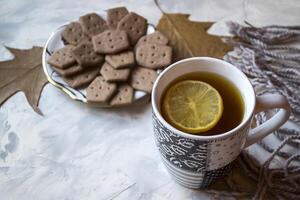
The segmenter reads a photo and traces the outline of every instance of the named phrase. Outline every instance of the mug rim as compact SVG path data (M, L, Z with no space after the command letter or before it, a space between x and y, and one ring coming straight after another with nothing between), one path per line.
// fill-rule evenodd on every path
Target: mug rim
M188 138L196 140L209 140L220 139L228 136L234 133L238 130L244 127L252 117L255 108L256 102L256 98L255 94L254 89L248 78L243 72L233 65L225 60L211 57L190 57L192 58L188 58L180 60L172 64L162 71L154 82L151 97L151 101L152 109L157 118L162 122L164 126L173 132L182 136ZM160 80L166 73L177 65L184 62L190 61L192 60L197 60L204 61L202 60L215 61L222 62L227 65L235 69L243 78L247 82L251 85L251 91L249 91L254 99L254 103L252 107L251 109L250 107L250 113L239 125L228 131L220 134L214 135L198 135L184 132L178 129L177 129L171 125L163 118L156 105L155 99L156 93L156 89Z

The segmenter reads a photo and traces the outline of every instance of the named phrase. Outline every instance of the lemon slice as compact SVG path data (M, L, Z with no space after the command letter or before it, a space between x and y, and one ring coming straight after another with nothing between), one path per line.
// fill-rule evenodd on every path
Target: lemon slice
M189 80L185 80L177 83L171 86L167 91L163 100L162 104L162 108L163 114L167 121L180 130L191 133L202 133L207 131L213 128L217 123L221 117L223 110L223 104L222 99L220 95L217 90L208 84L204 82L200 81Z

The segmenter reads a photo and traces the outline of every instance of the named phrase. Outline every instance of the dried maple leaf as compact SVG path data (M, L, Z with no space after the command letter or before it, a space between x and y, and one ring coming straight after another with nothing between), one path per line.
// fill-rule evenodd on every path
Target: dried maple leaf
M233 49L222 41L220 37L208 34L207 31L214 22L199 22L191 21L188 19L190 15L188 14L175 14L163 13L163 14L157 26L157 29L168 37L173 48L174 54L174 60L179 60L185 58L197 56L207 56L221 58L225 55L225 53Z
M40 94L45 84L48 82L46 77L44 74L42 66L42 47L34 47L30 49L25 50L6 47L14 56L14 59L6 61L0 62L0 105L4 103L8 98L14 94L19 91L23 91L28 101L31 106L37 113L42 114L38 107L38 103L40 96Z

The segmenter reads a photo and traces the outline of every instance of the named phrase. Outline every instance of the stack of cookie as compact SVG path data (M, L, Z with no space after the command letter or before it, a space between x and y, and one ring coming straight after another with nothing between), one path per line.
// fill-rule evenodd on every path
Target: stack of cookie
M107 10L107 22L98 15L94 13L88 14L80 17L78 22L73 22L67 25L61 34L63 40L66 45L52 54L47 62L52 65L54 71L61 75L66 83L73 88L86 88L87 100L92 103L114 106L124 105L132 103L133 99L134 90L144 91L150 94L154 82L157 77L157 70L165 67L171 63L172 59L172 50L170 46L167 46L168 40L163 34L157 31L146 36L147 24L147 20L141 16L132 12L128 12L124 6Z

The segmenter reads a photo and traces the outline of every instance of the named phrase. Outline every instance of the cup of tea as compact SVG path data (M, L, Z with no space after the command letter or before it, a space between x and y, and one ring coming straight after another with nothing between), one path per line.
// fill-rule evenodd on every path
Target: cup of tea
M238 68L223 60L207 57L194 57L179 61L171 65L162 72L154 83L152 94L152 116L155 141L163 162L168 172L175 181L184 186L190 188L205 188L219 178L224 176L230 171L233 161L237 158L241 151L260 140L280 127L288 120L290 113L289 105L285 97L277 94L265 95L257 97L251 84L247 77ZM168 97L168 91L175 85L183 81L190 81L200 81L208 84L218 92L222 100L222 113L216 124L207 131L202 131L198 133L194 131L189 132L188 129L183 129L179 126L170 118L169 113L178 113L174 119L181 119L186 124L192 123L194 114L188 111L184 112L180 107L186 101L181 99L177 106L171 106L167 108L172 110L166 111L164 104ZM254 115L259 112L276 108L280 109L274 116L262 124L252 129L251 124ZM186 94L193 92L188 86L186 89L182 89ZM183 92L178 89L173 91L176 96L176 92ZM176 102L176 98L172 99L168 99Z

